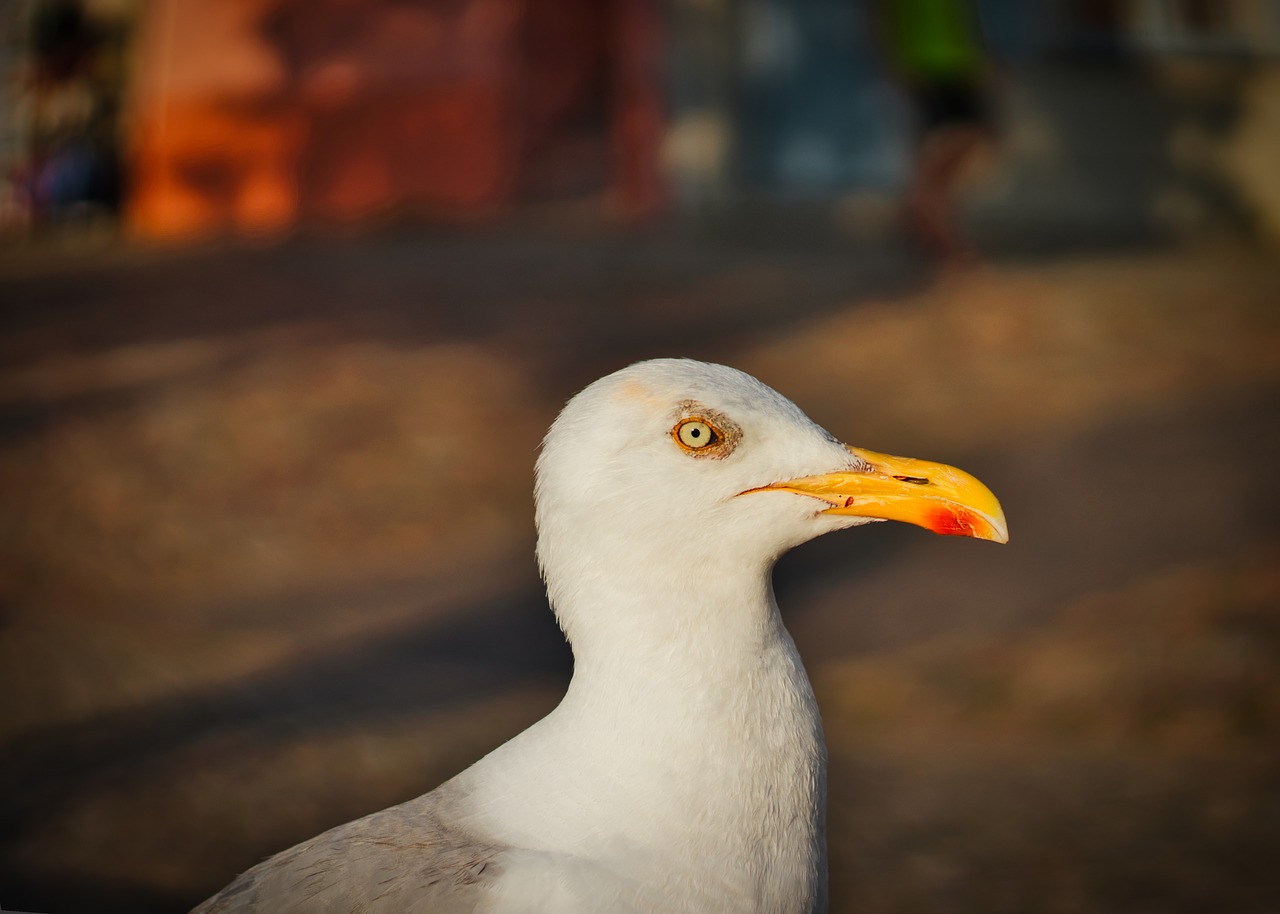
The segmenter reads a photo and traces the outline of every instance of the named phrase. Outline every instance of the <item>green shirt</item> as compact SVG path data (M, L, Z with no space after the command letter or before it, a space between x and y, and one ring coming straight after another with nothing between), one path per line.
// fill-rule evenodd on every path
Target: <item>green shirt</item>
M982 67L983 55L973 10L965 0L884 0L883 5L888 27L890 47L897 63L908 76L926 78L969 76L976 74Z

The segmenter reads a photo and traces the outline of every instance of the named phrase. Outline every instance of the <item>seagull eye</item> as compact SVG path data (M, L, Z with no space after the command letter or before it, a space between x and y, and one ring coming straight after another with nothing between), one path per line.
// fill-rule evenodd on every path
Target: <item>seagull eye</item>
M690 450L702 450L720 441L722 437L714 427L704 420L696 418L682 420L675 428L674 434L679 444Z

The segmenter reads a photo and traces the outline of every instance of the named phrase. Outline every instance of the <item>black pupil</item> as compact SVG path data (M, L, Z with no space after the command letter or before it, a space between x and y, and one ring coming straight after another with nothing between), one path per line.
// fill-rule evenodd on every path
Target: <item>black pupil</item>
M702 433L701 429L696 427L690 430L690 435L695 439L700 437Z

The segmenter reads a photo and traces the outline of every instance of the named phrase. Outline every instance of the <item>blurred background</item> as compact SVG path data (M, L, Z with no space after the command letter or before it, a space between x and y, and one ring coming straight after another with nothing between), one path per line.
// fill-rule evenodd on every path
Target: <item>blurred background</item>
M265 856L335 824L427 791L548 711L563 693L572 662L542 596L532 555L532 467L539 438L566 398L591 379L642 357L681 355L726 362L758 375L850 443L957 463L986 481L1006 505L1013 541L1001 548L888 524L821 539L786 557L776 572L779 600L815 683L831 748L831 893L834 912L1275 912L1280 893L1280 4L1272 0L307 0L6 0L0 17L0 907L50 913L183 911Z

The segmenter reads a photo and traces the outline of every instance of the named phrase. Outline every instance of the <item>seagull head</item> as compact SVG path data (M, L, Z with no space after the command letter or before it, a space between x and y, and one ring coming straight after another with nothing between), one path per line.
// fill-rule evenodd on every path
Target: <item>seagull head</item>
M650 586L655 578L675 579L681 587L697 587L711 575L768 567L786 550L824 533L881 520L899 520L938 532L1006 542L1008 530L997 498L973 476L943 464L890 456L846 445L807 417L795 404L756 379L734 368L684 359L661 359L637 363L594 382L570 400L547 434L538 462L535 500L539 532L538 557L554 606L573 598L565 582L618 581L623 587Z

